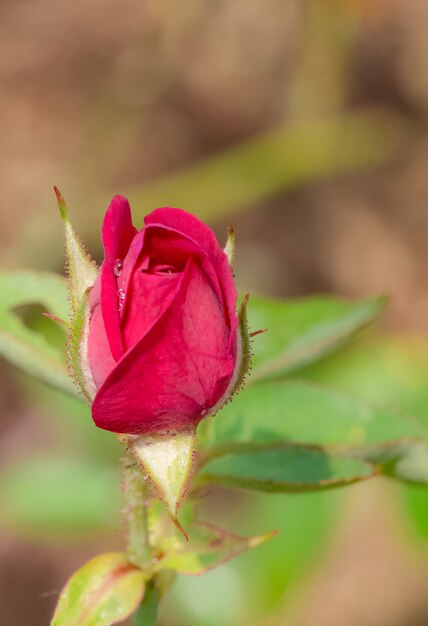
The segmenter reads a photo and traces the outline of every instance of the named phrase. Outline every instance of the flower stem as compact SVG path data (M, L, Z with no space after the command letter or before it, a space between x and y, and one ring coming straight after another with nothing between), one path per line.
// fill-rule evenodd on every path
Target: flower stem
M123 488L125 499L125 515L128 536L127 547L127 552L130 563L149 573L153 565L153 547L150 542L149 509L150 502L146 482L140 469L131 455L127 454L123 460ZM159 594L153 577L147 582L143 601L134 615L131 626L156 626L159 600Z
M128 536L127 551L129 561L141 569L147 571L151 569L152 563L152 549L150 543L150 536L148 515L147 490L146 484L140 469L133 458L128 454L123 461L123 488L125 499L125 516L127 527Z

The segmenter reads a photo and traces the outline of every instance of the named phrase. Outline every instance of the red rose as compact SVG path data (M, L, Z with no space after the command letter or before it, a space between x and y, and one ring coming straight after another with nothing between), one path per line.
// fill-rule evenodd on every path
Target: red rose
M86 361L95 395L92 406L92 415L97 426L118 433L136 434L185 429L196 425L205 415L214 413L228 398L236 385L240 364L240 342L236 309L237 294L228 259L209 228L192 215L175 208L158 208L145 218L145 226L139 233L132 224L129 203L124 197L115 196L105 216L102 232L105 258L89 299L89 323L86 344Z

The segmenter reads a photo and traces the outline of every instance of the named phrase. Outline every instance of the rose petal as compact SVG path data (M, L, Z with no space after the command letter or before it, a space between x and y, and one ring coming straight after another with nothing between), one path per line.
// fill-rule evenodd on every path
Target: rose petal
M160 227L150 226L145 228L136 235L131 244L127 255L124 261L123 271L117 281L117 285L123 292L123 307L121 313L121 320L126 316L130 296L129 291L137 270L149 270L149 265L156 265L156 258L165 265L165 260L183 270L190 256L201 257L203 253L197 244L182 234Z
M101 268L101 302L103 319L111 351L115 360L119 360L124 351L123 343L120 331L120 320L118 302L118 290L116 277L114 271L115 264L118 259L123 260L128 252L131 243L137 232L132 223L130 208L128 201L122 196L114 196L105 216L102 229L102 237L105 253L105 259Z
M172 304L137 344L128 351L110 374L97 394L92 407L92 415L97 426L114 432L141 434L160 430L183 429L196 424L202 419L208 407L212 407L224 393L233 374L234 364L234 354L229 351L229 332L224 323L222 307L204 274L195 262L190 260L181 278Z
M224 253L211 229L194 216L180 209L169 207L157 208L144 219L146 226L156 224L179 232L195 241L206 254L215 272L227 315L227 320L234 337L238 322L236 312L237 291L226 254ZM207 274L211 273L206 269Z
M122 323L122 332L124 340L125 349L129 349L139 341L153 324L165 311L171 304L175 295L176 290L182 274L154 274L138 271L135 272L128 293L128 302L125 316Z
M132 224L131 209L128 201L124 196L116 195L112 200L108 208L103 222L102 231L102 240L106 256L114 260L119 259L124 259L129 249L131 243L138 231Z
M112 356L106 332L102 315L101 302L101 277L99 275L90 294L89 300L90 314L90 331L88 335L88 345L87 349L88 361L94 383L97 389L101 386L104 381L115 366L116 362Z

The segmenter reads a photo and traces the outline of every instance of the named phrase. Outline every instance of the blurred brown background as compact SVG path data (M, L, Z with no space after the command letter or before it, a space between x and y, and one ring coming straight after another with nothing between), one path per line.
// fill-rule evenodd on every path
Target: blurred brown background
M428 3L423 0L186 0L91 0L60 3L53 0L0 0L0 109L1 265L62 271L61 229L51 187L57 183L67 200L76 227L95 256L100 259L99 225L111 194L129 194L137 224L155 205L176 204L207 218L222 241L228 222L234 222L238 238L237 280L246 289L285 297L323 291L353 297L385 292L393 299L384 327L390 333L425 335L428 325L428 36ZM292 603L265 610L265 624L297 626L422 626L428 624L427 554L409 548L400 520L395 517L389 485L378 483L357 487L341 498L348 502L347 513L329 540L329 548L294 592ZM6 529L0 541L0 622L6 626L47 625L55 596L69 572L99 548L121 546L120 526L113 533L41 542ZM7 366L2 364L0 446L3 461L15 458L20 450L54 443L45 401L37 403ZM207 616L193 615L194 624L241 624L234 612L209 623ZM165 609L164 624L185 623L174 619L174 609Z

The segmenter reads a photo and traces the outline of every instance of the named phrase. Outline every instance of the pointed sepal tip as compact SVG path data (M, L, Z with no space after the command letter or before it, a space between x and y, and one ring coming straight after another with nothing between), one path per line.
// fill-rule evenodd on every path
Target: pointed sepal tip
M228 237L224 251L228 259L230 267L233 267L235 259L235 231L233 225L228 225Z
M61 217L64 222L69 222L68 211L66 203L64 198L58 188L58 187L54 186L54 190L56 197Z
M69 289L71 308L71 317L73 318L79 308L84 295L88 288L91 288L94 284L98 274L98 268L76 234L70 222L66 203L59 189L55 185L54 189L56 196L61 217L64 225L66 264L69 281Z
M196 443L196 437L195 428L183 431L169 431L138 436L132 439L128 438L129 449L139 465L145 478L151 482L158 497L164 504L172 521L187 540L187 533L182 527L177 517L179 509L187 492L192 474Z

